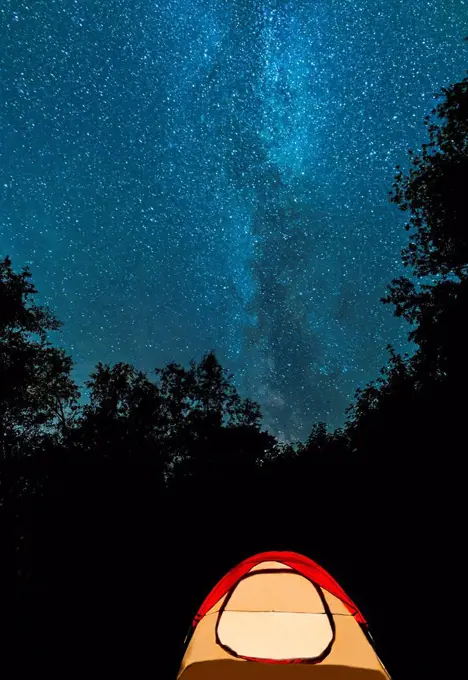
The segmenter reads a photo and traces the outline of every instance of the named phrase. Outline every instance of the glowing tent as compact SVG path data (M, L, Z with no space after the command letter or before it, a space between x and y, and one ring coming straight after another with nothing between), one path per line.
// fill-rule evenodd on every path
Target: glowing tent
M246 559L226 574L206 598L193 621L191 634L178 674L178 680L285 680L322 678L328 680L388 680L389 676L377 655L367 633L367 624L361 612L333 578L312 560L294 552L265 552Z

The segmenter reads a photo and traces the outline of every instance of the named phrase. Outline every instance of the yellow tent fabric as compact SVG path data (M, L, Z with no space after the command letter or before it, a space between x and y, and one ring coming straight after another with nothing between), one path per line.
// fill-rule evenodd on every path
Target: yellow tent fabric
M368 637L349 609L340 599L290 567L278 561L264 561L250 569L226 594L222 596L198 622L187 647L176 680L305 680L322 678L326 680L389 680L389 676Z

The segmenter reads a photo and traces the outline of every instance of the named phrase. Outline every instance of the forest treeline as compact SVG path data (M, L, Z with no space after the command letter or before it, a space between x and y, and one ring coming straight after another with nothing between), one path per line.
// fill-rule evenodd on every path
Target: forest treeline
M393 306L395 315L405 320L416 352L402 356L389 346L390 359L378 379L356 393L343 428L332 432L317 422L305 443L283 444L263 428L260 405L238 394L231 377L212 352L185 367L172 363L148 376L125 363L97 365L88 382L89 403L83 405L71 375L73 359L50 341L50 334L62 326L51 311L35 303L36 290L29 270L16 271L9 256L0 261L0 431L2 542L2 590L12 605L11 626L17 663L46 664L47 672L93 662L96 668L146 669L160 677L175 678L184 636L194 612L214 582L239 560L261 550L290 549L305 553L331 571L367 615L382 658L395 678L424 674L424 650L442 634L422 620L416 632L405 612L408 598L419 613L432 610L423 593L432 580L453 577L461 526L466 428L468 273L468 82L467 78L441 91L437 107L425 119L429 139L417 156L412 150L408 174L398 168L390 198L407 216L408 244L402 254L409 275L392 281L382 302ZM419 661L407 666L408 644Z

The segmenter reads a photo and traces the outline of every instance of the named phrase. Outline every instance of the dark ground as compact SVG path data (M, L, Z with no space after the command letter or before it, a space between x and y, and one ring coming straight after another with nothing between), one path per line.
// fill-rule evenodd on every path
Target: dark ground
M35 582L19 588L12 604L14 608L13 644L6 651L13 651L15 677L27 677L27 671L51 677L79 674L143 676L174 679L183 653L182 643L194 613L213 585L237 562L257 552L274 549L299 551L317 561L333 575L366 615L379 655L394 680L430 676L442 663L443 657L434 657L431 650L446 648L452 634L440 612L452 612L454 588L446 589L454 577L453 568L457 547L446 527L454 503L443 490L445 486L435 470L425 473L407 472L404 478L381 468L317 466L316 479L303 480L302 487L283 483L280 489L254 493L247 485L238 489L211 488L193 498L181 495L163 499L151 493L151 475L139 476L133 485L117 475L88 489L85 497L52 498L28 520L32 523ZM120 496L125 487L127 498Z

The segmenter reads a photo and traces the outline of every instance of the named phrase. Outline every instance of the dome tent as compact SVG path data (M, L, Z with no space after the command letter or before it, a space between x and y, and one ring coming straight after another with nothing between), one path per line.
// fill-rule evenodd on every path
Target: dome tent
M191 634L178 674L178 680L281 680L322 678L328 680L389 680L389 676L376 653L367 631L367 622L358 608L333 578L317 564L308 558L293 552L277 551L257 554L243 561L226 574L205 599L193 620Z

